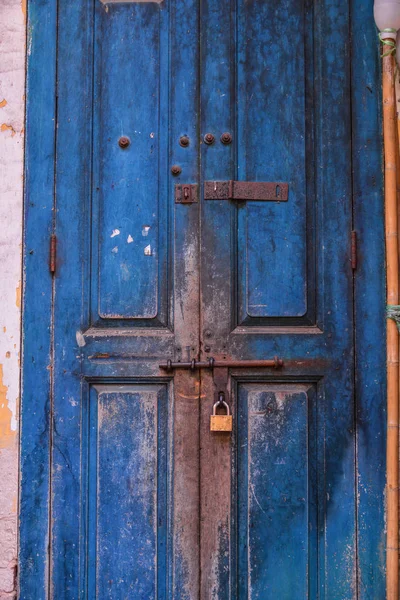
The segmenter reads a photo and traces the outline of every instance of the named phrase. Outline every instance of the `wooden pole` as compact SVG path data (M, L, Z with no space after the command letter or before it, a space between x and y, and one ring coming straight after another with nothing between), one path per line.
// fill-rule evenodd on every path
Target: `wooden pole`
M399 460L399 337L396 323L391 319L387 319L387 574L386 578L387 588L387 600L399 600ZM398 149L397 142L397 121L395 101L395 82L394 77L395 61L393 55L389 54L383 57L382 73L383 95L384 156L385 210L386 265L387 271L387 305L399 305L399 279L397 196L396 166ZM383 44L383 55L387 52L388 46Z

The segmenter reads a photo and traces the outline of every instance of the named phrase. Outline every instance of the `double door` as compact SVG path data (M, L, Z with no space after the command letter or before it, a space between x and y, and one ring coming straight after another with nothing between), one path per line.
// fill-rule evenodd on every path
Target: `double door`
M99 0L60 1L58 7L56 177L54 215L57 255L53 284L52 446L49 557L50 596L55 599L142 600L286 600L355 598L357 581L353 287L351 256L352 204L350 86L348 58L349 12L348 2L281 0L171 0L103 3ZM210 414L222 394L234 421L231 433L210 431Z

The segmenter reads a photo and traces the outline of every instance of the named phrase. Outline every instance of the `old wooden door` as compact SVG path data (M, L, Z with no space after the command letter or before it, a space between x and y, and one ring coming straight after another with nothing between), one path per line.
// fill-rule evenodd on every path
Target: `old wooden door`
M37 293L34 305L26 304L27 315L37 312L26 331L24 386L21 598L140 600L277 600L376 598L382 597L383 482L384 435L369 436L365 416L363 432L374 456L366 458L363 447L356 452L355 314L353 224L352 143L360 146L360 131L352 134L349 53L350 5L332 0L184 0L142 1L59 0L58 6L34 0L30 4L31 48L28 90L41 89L40 113L28 112L28 165L39 164L37 180L28 169L26 264L28 283ZM43 248L30 232L32 218L47 220L52 249L49 280L39 275L34 266ZM222 392L233 414L233 434L209 432L212 405ZM373 275L377 292L365 296L377 317L376 363L382 358L382 280ZM367 354L362 355L370 379L360 383L373 391L377 407L381 406L383 386ZM367 461L371 467L369 508L358 507ZM383 247L375 242L374 262L364 264L379 273ZM379 179L378 146L368 160L371 174ZM36 380L43 413L27 400ZM381 212L376 208L372 232L381 235ZM57 31L56 46L45 45L48 32ZM43 168L52 155L55 168Z

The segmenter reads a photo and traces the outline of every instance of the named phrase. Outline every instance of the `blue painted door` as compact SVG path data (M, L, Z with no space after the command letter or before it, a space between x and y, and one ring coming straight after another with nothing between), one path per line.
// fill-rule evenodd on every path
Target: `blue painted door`
M349 2L329 0L184 0L142 1L59 0L57 16L54 201L51 231L57 236L57 255L51 290L51 356L49 510L50 517L48 555L31 558L33 545L23 545L21 598L124 600L281 600L383 598L382 559L374 571L383 527L357 537L357 483L355 422L354 277L351 261L352 201L351 106L349 52ZM211 407L222 391L233 414L233 434L210 432ZM252 191L230 199L221 192L238 189L231 182L274 182L269 198L260 200ZM283 360L281 368L240 361L264 361ZM31 24L39 24L37 3L32 2ZM159 366L168 361L185 365ZM212 357L219 366L207 367Z

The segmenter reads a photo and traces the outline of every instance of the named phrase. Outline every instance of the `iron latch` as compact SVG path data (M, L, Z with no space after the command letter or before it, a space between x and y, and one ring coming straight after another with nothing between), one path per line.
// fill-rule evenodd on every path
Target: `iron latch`
M289 183L276 182L253 182L229 180L227 181L206 181L204 185L204 196L205 200L261 201L287 202L288 198Z
M170 359L165 362L160 364L159 367L170 372L176 369L189 369L193 371L200 369L208 369L213 370L214 368L218 369L239 368L271 368L280 369L284 364L284 360L276 356L272 359L268 360L216 360L211 357L204 361L197 361L194 359L189 362L174 362Z
M175 184L175 203L182 204L190 204L198 202L198 184Z

